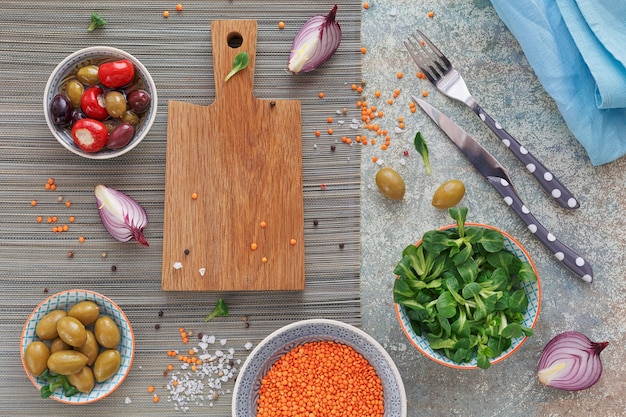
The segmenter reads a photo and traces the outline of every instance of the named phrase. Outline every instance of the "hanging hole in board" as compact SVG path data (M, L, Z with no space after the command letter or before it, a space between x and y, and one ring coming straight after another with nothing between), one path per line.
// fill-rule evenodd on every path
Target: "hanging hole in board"
M237 32L232 32L228 34L227 39L227 43L231 48L235 49L240 47L243 43L243 38L241 34Z

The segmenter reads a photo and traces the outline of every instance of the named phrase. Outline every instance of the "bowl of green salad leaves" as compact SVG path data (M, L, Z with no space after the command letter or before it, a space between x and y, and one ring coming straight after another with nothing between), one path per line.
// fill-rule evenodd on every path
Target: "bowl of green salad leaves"
M396 316L405 335L416 349L432 360L448 367L460 369L488 369L491 365L502 361L519 349L528 337L532 336L541 306L541 287L536 268L529 254L517 240L502 230L489 225L466 222L468 208L454 207L447 210L456 223L426 232L419 241L406 247L394 270L396 277L393 290Z

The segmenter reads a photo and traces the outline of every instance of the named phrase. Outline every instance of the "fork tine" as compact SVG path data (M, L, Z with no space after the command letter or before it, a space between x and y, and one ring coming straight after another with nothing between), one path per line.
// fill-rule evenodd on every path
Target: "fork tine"
M417 31L424 41L437 56L443 62L446 67L446 70L451 68L453 66L450 62L445 56L420 30L417 30Z
M417 38L413 35L414 40L409 37L404 43L411 57L425 76L428 78L431 83L435 84L438 78L442 77L441 76L434 67L428 64L418 55L418 51L420 48Z

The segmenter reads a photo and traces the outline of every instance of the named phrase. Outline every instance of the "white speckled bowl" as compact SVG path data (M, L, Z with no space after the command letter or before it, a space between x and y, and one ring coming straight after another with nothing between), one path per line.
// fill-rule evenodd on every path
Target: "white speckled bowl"
M256 404L261 381L266 373L278 359L297 346L314 341L334 341L351 347L363 356L374 368L383 385L384 406L385 410L384 417L407 417L407 401L404 387L400 374L390 356L377 341L360 329L339 321L324 319L311 319L293 323L275 331L260 342L252 351L242 366L238 375L234 389L232 405L232 417L256 417Z
M514 238L505 232L495 227L488 225L476 223L466 222L465 227L470 226L487 228L499 231L504 237L504 248L517 256L523 261L529 262L537 278L537 282L526 283L522 286L528 297L529 303L528 307L524 314L524 320L521 324L530 328L534 328L539 314L541 302L541 288L539 276L536 268L530 256L523 246ZM425 356L438 363L452 368L463 369L478 369L476 355L469 363L456 363L438 351L432 349L427 339L425 334L417 334L413 328L404 306L396 303L395 308L397 319L404 333L414 347ZM491 365L500 362L509 357L522 346L528 337L524 336L512 340L512 345L500 355L490 360ZM454 224L440 228L439 230L454 229L458 226ZM421 240L416 244L420 244Z
M40 303L29 316L22 331L20 346L20 355L26 374L38 391L47 383L44 379L33 376L28 370L24 362L24 354L28 344L39 339L35 333L36 326L40 319L49 312L56 309L68 310L74 305L81 301L88 300L95 302L100 308L100 316L105 315L111 317L120 329L121 339L118 348L122 358L122 362L119 370L113 377L101 383L96 382L95 386L89 394L79 393L70 397L65 396L61 389L57 389L50 398L63 403L72 404L86 404L95 402L113 393L122 383L126 378L130 370L134 357L134 334L129 321L118 305L108 298L96 292L76 289L60 292L49 297Z
M156 86L150 74L140 61L130 54L122 50L106 46L93 46L74 52L57 65L51 74L46 85L43 100L45 118L50 130L61 145L75 154L90 159L108 159L122 155L130 151L142 141L149 131L156 117L158 100ZM75 144L68 129L54 125L51 119L49 108L52 100L69 74L86 61L99 60L103 58L108 58L112 61L122 59L128 59L134 64L136 77L141 80L142 88L151 96L151 103L149 109L140 116L140 123L136 128L135 134L131 142L122 148L114 150L106 149L93 153L85 152Z

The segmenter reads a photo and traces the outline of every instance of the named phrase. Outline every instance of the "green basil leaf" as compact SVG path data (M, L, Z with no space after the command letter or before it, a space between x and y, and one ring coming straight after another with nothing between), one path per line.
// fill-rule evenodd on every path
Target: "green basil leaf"
M503 338L507 338L508 339L521 337L523 334L522 326L517 323L510 323L502 330L501 335Z
M429 158L429 154L428 147L421 133L422 132L417 132L414 139L414 146L417 151L421 156L424 163L427 174L431 174L431 168Z
M231 77L248 66L249 62L249 54L245 51L237 54L234 58L233 66L230 72L226 76L224 82L228 81Z
M457 304L452 294L448 291L444 291L437 299L436 306L437 310L443 317L448 318L452 318L456 313L456 308Z
M525 291L520 289L512 293L509 302L509 310L514 313L523 313L527 309L528 305L528 299Z
M464 286L462 290L462 294L463 298L468 299L475 297L473 296L478 296L481 290L482 290L482 286L479 284L475 282L471 282Z
M494 253L503 250L504 246L504 237L499 231L491 229L485 229L481 238L479 242L482 247L488 252Z

